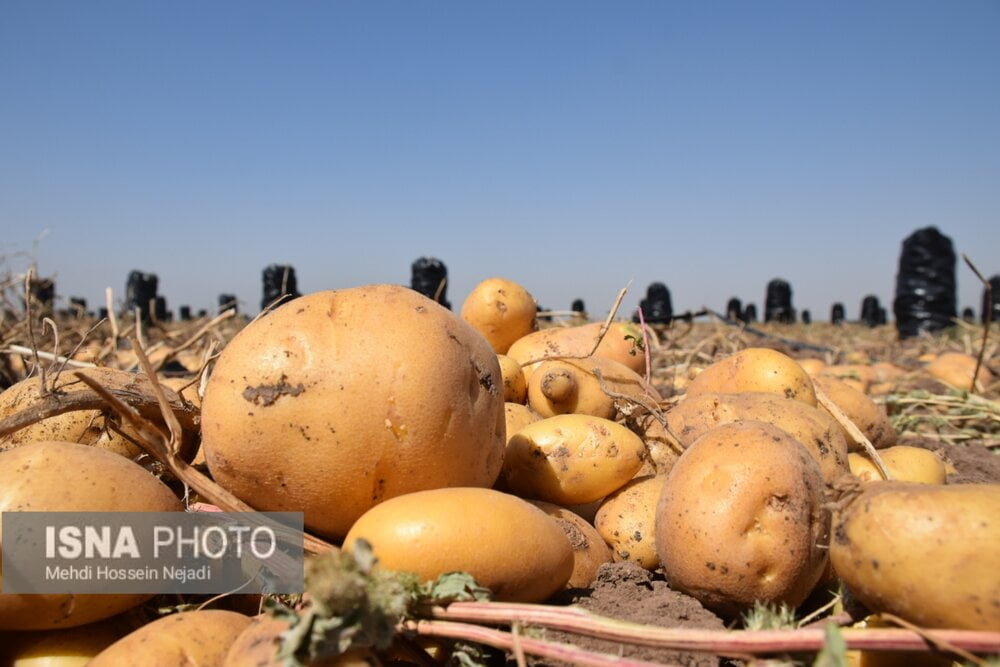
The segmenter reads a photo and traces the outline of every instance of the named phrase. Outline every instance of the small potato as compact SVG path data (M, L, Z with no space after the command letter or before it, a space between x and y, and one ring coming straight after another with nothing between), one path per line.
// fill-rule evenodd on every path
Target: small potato
M866 393L872 383L876 380L877 374L874 368L868 365L852 364L840 364L826 367L817 375L837 378L861 392Z
M767 348L748 348L712 364L690 382L687 388L687 395L692 396L703 393L735 393L751 391L764 391L801 401L815 407L816 401L811 378L796 361L778 351Z
M507 438L508 442L513 435L529 424L539 421L543 418L535 412L529 407L519 403L505 402L505 421Z
M946 463L933 452L923 448L899 445L880 450L879 454L894 481L928 484L945 484L947 475ZM875 465L864 453L849 453L850 472L865 482L884 481Z
M707 608L731 618L751 607L756 600L799 606L823 576L827 563L825 547L829 526L829 514L824 508L824 485L818 464L801 444L773 425L746 421L723 425L706 433L687 449L670 472L662 492L656 516L656 549L671 587L699 599Z
M569 509L550 503L532 500L530 503L541 509L554 518L567 537L573 550L574 562L573 572L565 588L587 588L594 582L600 565L612 562L612 552L596 529L582 517Z
M656 548L655 524L658 501L665 481L665 476L648 476L634 479L621 489L604 500L595 518L595 527L607 544L612 548L615 561L631 561L648 570L656 569L660 563Z
M820 373L826 368L826 364L822 360L814 358L808 358L804 359L796 359L796 361L810 376L814 376Z
M150 667L170 667L178 665L198 665L202 667L221 667L232 643L251 624L251 618L235 612L220 610L203 610L178 613L162 617L142 627L121 639L100 653L89 663L89 667L116 667L139 664Z
M603 327L602 322L570 327L554 327L531 333L515 342L506 353L521 364L528 381L539 361L551 357L578 357L591 354L616 361L641 374L645 373L645 359L636 342L643 339L642 331L639 326L628 322L612 322L596 350L594 348Z
M4 513L24 511L182 511L182 505L167 486L139 465L119 455L90 446L60 442L34 442L0 454L0 524ZM108 618L140 604L152 596L139 594L89 595L57 594L20 595L0 593L0 630L40 630L78 626Z
M881 482L865 485L862 492L835 515L830 555L834 568L854 595L874 612L890 612L922 627L993 631L1000 630L1000 524L1000 484L927 485L898 482Z
M537 329L537 304L529 292L519 284L503 278L490 278L479 283L467 297L461 309L461 317L482 335L490 344L497 354L505 354L514 342Z
M854 423L876 448L884 448L895 444L897 436L890 423L884 407L876 403L863 393L836 378L824 376L820 376L814 379L815 384ZM850 451L859 451L862 446L847 430L842 429Z
M661 420L649 413L643 413L637 418L634 428L640 434L647 450L647 460L638 474L652 474L665 475L670 470L684 450L684 446L673 438L667 431ZM641 472L644 468L648 472Z
M825 481L829 484L849 471L847 459L848 447L840 425L824 410L768 392L745 392L733 394L706 393L687 397L666 414L668 424L680 440L679 447L686 448L707 432L723 424L744 420L758 421L772 424L790 435L807 448L819 464Z
M635 433L615 422L585 415L558 415L525 426L509 440L504 465L504 476L510 489L518 495L564 505L583 504L597 500L624 486L641 467L645 450L642 440Z
M977 359L969 355L955 352L945 352L929 363L926 368L928 373L934 378L954 388L968 391L972 386L972 380L976 367ZM984 365L978 372L975 391L981 392L996 379L988 368Z
M510 402L524 404L527 397L527 387L524 374L519 364L511 358L505 355L498 355L503 384L504 402Z
M490 489L472 488L442 488L404 495L380 503L361 516L346 535L344 546L348 551L356 540L363 538L370 543L380 564L388 569L415 572L424 580L432 580L444 573L458 571L469 572L479 584L490 589L498 601L541 602L563 588L573 572L574 562L572 548L562 529L546 513L522 499Z
M528 384L528 404L543 417L549 417L559 414L584 414L613 420L618 411L615 398L605 391L601 383L612 393L654 402L660 399L654 390L646 385L643 378L627 367L613 360L594 356L583 359L552 360L544 362L535 369Z

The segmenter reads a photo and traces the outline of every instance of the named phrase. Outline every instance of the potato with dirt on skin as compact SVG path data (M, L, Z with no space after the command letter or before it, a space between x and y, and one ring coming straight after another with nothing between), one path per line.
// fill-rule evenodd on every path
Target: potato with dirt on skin
M184 507L167 486L141 466L121 456L98 448L68 442L42 441L24 445L0 454L0 525L5 513L36 511L63 512L160 512L181 511ZM140 604L153 596L145 594L28 594L0 593L0 630L41 630L71 627L103 620Z
M886 448L896 443L897 435L891 425L884 407L876 403L866 395L836 378L825 376L819 376L813 380L816 385L858 428L871 442L877 448ZM851 435L846 428L841 427L847 442L849 451L858 451L862 449L861 443Z
M744 392L735 394L707 393L687 397L666 413L666 418L671 430L679 438L678 447L685 448L712 429L724 424L745 420L759 421L772 424L790 435L806 447L819 464L825 481L829 484L848 472L848 446L841 427L827 412L798 401L767 392Z
M521 365L528 380L540 361L552 357L582 357L590 355L614 360L641 374L645 373L645 357L639 346L643 338L642 329L634 323L617 321L611 323L595 351L594 347L601 333L603 322L569 327L553 327L540 330L523 337L515 342L506 353Z
M309 294L281 306L242 329L222 351L208 384L202 407L203 443L209 468L216 482L261 511L303 511L306 528L328 537L341 538L364 512L385 499L424 489L452 486L492 486L500 472L506 439L501 376L497 356L483 337L443 306L404 286L375 285Z
M177 613L162 617L141 627L110 646L94 658L88 667L115 667L140 664L146 667L171 667L177 665L197 665L201 667L222 667L230 647L235 640L251 623L251 618L235 612L220 610L202 610Z
M559 414L583 414L613 420L619 412L615 402L629 401L612 395L632 397L641 402L658 402L661 398L639 375L627 367L613 360L593 356L583 359L566 359L545 361L534 370L528 383L528 404L543 417L549 417Z
M595 527L603 539L611 548L616 562L626 560L634 562L645 569L652 570L659 566L659 557L656 550L656 539L655 526L658 502L665 480L665 476L647 476L634 479L621 489L608 496L602 504L595 517Z
M529 292L522 286L512 281L501 278L490 278L479 283L466 298L461 309L461 318L482 335L492 347L497 354L505 354L514 342L537 329L537 304Z
M708 608L731 619L752 606L756 600L798 607L822 578L827 565L826 546L830 518L824 506L824 484L818 464L801 444L776 427L760 422L745 421L724 425L707 432L686 450L667 476L656 514L656 549L671 587L699 599Z
M503 471L504 478L510 490L520 496L566 505L590 503L624 486L641 467L645 449L640 437L617 422L585 415L557 415L528 425L515 434L508 442Z
M351 550L358 538L368 541L380 565L391 570L415 572L425 582L449 572L469 572L480 585L490 589L498 601L541 602L563 588L573 572L574 560L570 543L553 518L521 498L490 489L472 488L441 488L399 496L380 503L364 514L351 528L344 541L344 549Z
M732 393L764 391L801 401L815 407L816 399L811 378L795 360L775 350L767 348L748 348L713 363L696 376L687 387L687 395L692 396L703 393Z
M527 387L524 374L519 364L511 358L502 354L497 356L501 371L503 386L503 393L505 402L510 402L524 404L527 397Z
M834 569L855 596L874 612L889 612L921 627L992 631L1000 630L1000 484L929 485L898 482L868 483L835 514L830 554Z
M528 406L507 401L505 404L505 430L508 442L511 437L527 425L542 420L542 417Z
M554 519L566 535L573 551L574 563L573 572L565 588L585 588L590 586L594 581L601 565L612 562L612 552L596 529L581 516L567 508L543 501L529 500L531 504L541 509Z
M894 481L928 484L945 484L947 476L947 465L936 453L924 448L901 445L898 445L879 450L879 455ZM862 452L852 452L848 456L851 473L865 482L884 481L875 464Z
M927 372L935 379L954 388L969 391L972 387L973 375L976 371L977 359L969 355L955 352L944 352L929 363L926 368ZM975 392L981 392L996 380L989 368L984 363L976 377Z

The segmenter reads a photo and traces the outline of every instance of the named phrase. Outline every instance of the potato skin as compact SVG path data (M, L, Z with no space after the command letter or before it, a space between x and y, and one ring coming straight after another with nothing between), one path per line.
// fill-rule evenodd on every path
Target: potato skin
M666 414L668 424L680 440L680 446L687 447L711 429L723 424L743 420L752 420L773 424L790 435L806 447L819 464L825 481L829 484L848 472L848 446L841 427L827 412L804 403L766 392L745 392L734 394L705 393L687 397Z
M304 511L306 527L325 536L341 538L360 515L382 500L418 490L449 486L491 486L499 475L505 442L502 382L496 354L478 333L442 306L408 288L385 284L309 294L286 304L242 330L222 352L208 384L203 403L203 443L209 468L218 482L260 511Z
M644 445L639 437L624 426L608 420L585 415L557 415L525 426L509 440L504 465L504 477L511 491L523 497L543 500L563 505L585 504L599 499L625 485L641 467L644 455Z
M645 476L635 478L621 489L607 497L598 510L595 519L595 527L607 544L612 548L615 562L629 560L648 570L652 570L660 565L656 547L656 537L655 526L658 502L665 482L665 476Z
M530 382L530 376L539 363L525 364L551 357L573 356L577 357L591 354L616 361L641 374L645 372L645 364L644 355L637 350L634 339L642 340L642 333L638 325L626 322L612 322L596 351L593 348L603 326L602 322L570 327L554 327L545 329L526 335L512 344L506 354L522 365L526 377Z
M582 517L569 509L545 501L529 500L531 504L541 509L554 519L567 536L573 552L574 562L573 572L565 588L588 588L594 581L601 565L612 562L612 552L596 529Z
M643 378L629 368L613 360L595 356L582 359L566 359L545 361L536 367L528 383L527 391L528 403L536 412L544 417L549 417L559 414L584 414L613 420L618 412L615 403L616 399L603 390L598 375L603 379L604 385L612 392L641 399L656 401L660 398L652 388L646 386Z
M694 378L687 387L687 395L692 396L703 393L735 393L751 391L764 391L801 401L815 408L816 400L811 378L795 360L775 350L767 348L747 348L712 364Z
M415 572L426 582L446 572L467 571L480 584L490 589L499 601L541 602L563 588L573 572L574 562L571 546L562 529L542 510L517 497L491 489L471 488L443 488L413 493L387 500L368 511L354 524L345 539L344 548L349 550L357 539L363 538L371 544L380 564L388 569Z
M879 454L894 481L930 484L946 484L947 469L944 461L933 452L923 448L899 445L880 450ZM884 481L875 465L864 453L851 453L848 458L851 473L866 482Z
M524 374L518 363L511 358L505 355L498 355L498 360L501 370L503 386L504 401L522 404L526 403L527 393L527 387Z
M512 281L502 278L489 278L476 285L463 304L460 317L469 324L487 340L497 354L506 354L511 345L517 340L537 329L537 304L529 292L522 286Z
M706 433L685 451L667 477L657 510L656 525L657 552L671 586L700 600L706 607L731 618L753 605L755 600L788 604L794 607L802 603L823 575L828 560L824 548L829 530L829 514L823 507L823 480L818 465L803 446L778 428L761 422L746 421L723 425Z
M24 445L0 454L0 512L37 511L182 511L182 505L167 486L139 465L119 455L93 447L73 443L41 441ZM0 630L36 630L72 627L105 619L131 608L153 596L149 595L100 595L48 594L30 595L0 594Z
M834 528L830 554L834 568L853 593L873 611L890 612L923 627L1000 631L1000 513L1000 484L929 485L894 482L877 482L866 485L861 493L834 517Z
M957 352L944 352L928 364L926 370L933 378L950 386L966 391L971 388L973 374L975 370L977 361L975 357ZM991 371L985 365L978 371L976 391L981 391L995 380Z
M817 387L825 393L868 438L876 448L884 448L895 444L897 436L890 423L884 407L873 402L868 396L841 380L826 376L819 376L813 379ZM859 451L863 447L844 428L843 432L847 442L849 451Z
M170 667L178 665L193 664L205 667L217 666L221 667L232 643L251 623L251 618L235 612L220 610L202 610L177 613L157 619L124 637L100 653L89 663L88 667L117 667L121 665L140 664L150 667Z

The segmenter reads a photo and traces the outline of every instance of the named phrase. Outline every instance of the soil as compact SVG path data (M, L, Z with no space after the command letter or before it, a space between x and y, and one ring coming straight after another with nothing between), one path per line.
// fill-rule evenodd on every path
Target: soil
M601 567L592 588L569 590L552 602L559 604L573 604L603 616L650 625L720 630L726 628L722 621L693 598L671 590L661 575L649 572L631 562L608 563ZM698 667L714 667L720 664L718 658L712 654L687 652L649 647L625 645L616 642L548 630L544 636L548 640L573 644L587 650L665 664Z

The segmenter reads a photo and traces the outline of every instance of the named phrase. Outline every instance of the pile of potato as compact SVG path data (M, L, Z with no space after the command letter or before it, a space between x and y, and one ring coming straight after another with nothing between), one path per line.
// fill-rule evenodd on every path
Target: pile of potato
M605 562L628 560L650 570L662 568L672 588L688 593L725 618L736 619L758 601L796 606L837 576L873 611L889 611L924 626L1000 630L1000 485L946 486L946 463L928 450L898 445L884 409L872 400L902 371L888 364L828 366L764 348L747 348L692 375L681 400L666 400L647 380L642 340L656 334L625 322L601 323L538 329L535 301L523 286L495 277L473 289L458 316L408 288L380 285L315 293L285 304L239 331L217 359L200 402L200 430L185 437L189 461L200 438L199 458L216 482L259 511L303 511L308 531L348 548L361 537L370 543L383 566L431 578L448 571L468 571L499 600L541 602L567 587L587 587ZM106 411L60 414L0 440L0 510L184 511L176 493L136 462L126 427L105 428ZM242 653L226 656L229 645L261 645L238 636L253 629L269 647L279 631L234 612L189 612L167 616L124 637L112 617L145 601L144 596L2 596L0 600L0 630L54 630L105 622L90 632L62 630L81 656L102 653L93 664L125 664L138 653L202 652L203 664L249 665ZM39 389L35 377L0 394L0 419L30 407ZM865 453L865 439L878 449L894 481L887 483ZM37 654L43 633L14 643ZM170 391L171 399L198 415L198 407ZM74 390L68 379L57 390Z

